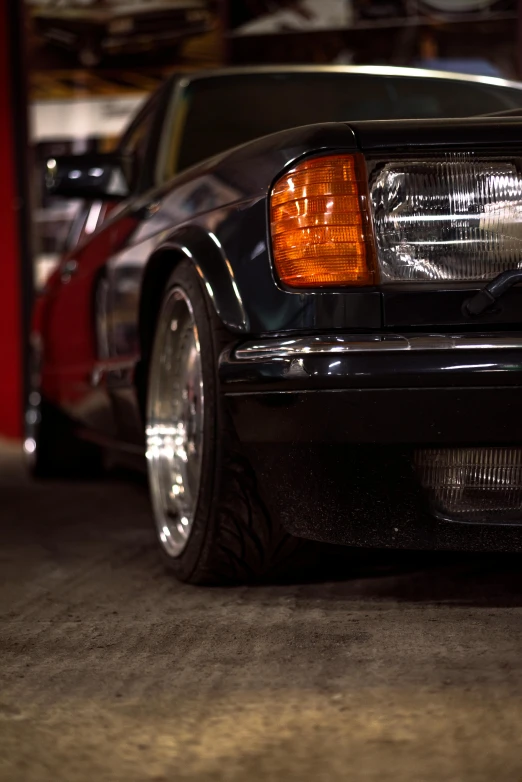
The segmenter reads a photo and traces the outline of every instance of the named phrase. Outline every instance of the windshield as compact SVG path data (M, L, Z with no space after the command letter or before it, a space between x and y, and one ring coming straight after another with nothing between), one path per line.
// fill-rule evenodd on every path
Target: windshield
M198 79L191 83L186 91L184 111L185 121L177 163L178 171L216 154L264 135L285 129L313 123L356 120L467 117L522 107L522 90L477 82L448 79L344 73L312 73L262 74L249 73Z

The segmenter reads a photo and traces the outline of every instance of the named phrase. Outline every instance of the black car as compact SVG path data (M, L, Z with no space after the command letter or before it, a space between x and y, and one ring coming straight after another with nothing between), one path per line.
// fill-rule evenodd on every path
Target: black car
M183 40L209 31L212 27L211 19L207 4L202 0L145 0L141 2L130 0L91 0L86 2L74 1L66 5L54 2L39 5L32 10L36 32L54 45L76 52L80 64L86 67L95 67L108 55L161 48L168 48L174 52Z
M522 260L522 92L519 85L495 80L386 68L298 67L222 71L168 82L145 106L123 137L115 155L51 159L46 163L49 192L92 200L101 218L68 254L37 303L32 332L32 387L27 410L25 448L36 476L84 475L99 468L104 450L118 451L147 462L158 540L164 557L179 578L196 583L267 576L288 560L303 538L362 546L521 549L522 540L522 430L520 413L522 368Z

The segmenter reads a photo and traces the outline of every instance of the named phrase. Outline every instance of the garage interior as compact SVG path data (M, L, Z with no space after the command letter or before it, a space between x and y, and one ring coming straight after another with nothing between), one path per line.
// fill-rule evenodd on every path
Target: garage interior
M516 779L521 767L517 728L522 718L520 641L522 598L520 556L366 552L341 558L324 551L310 571L283 584L209 589L180 585L166 575L156 553L146 489L122 478L95 485L33 485L26 476L17 447L2 448L1 485L4 509L0 531L1 557L0 779L12 782L52 780L264 780L282 779L449 780Z
M0 0L0 136L3 251L0 263L0 649L0 781L5 782L114 782L317 780L467 782L522 779L519 727L522 720L522 555L353 550L317 544L304 565L276 583L203 589L178 583L166 571L156 552L146 480L124 467L112 469L104 480L39 483L28 477L22 452L24 404L28 390L27 346L32 304L59 260L75 206L47 204L41 190L41 166L49 155L107 149L147 94L170 72L269 62L359 63L445 68L516 80L522 78L522 5L517 2L464 3L458 12L419 2L324 2L339 21L303 29L300 25L321 7L321 0L298 3L208 3L217 21L212 32L183 44L181 59L172 61L168 52L140 57L123 54L90 69L77 64L74 53L54 47L33 31L33 4Z

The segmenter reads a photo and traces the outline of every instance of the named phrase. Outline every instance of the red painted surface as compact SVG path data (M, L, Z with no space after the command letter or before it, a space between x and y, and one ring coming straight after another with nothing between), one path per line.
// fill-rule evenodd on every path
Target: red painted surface
M135 216L121 217L117 224L104 228L86 244L77 246L65 259L74 257L78 264L78 273L66 285L62 282L60 274L56 273L47 283L45 297L36 305L33 316L33 330L41 335L45 346L41 380L43 394L47 400L74 414L75 407L88 405L88 399L93 393L91 378L97 360L93 314L94 292L99 273L105 266L109 258L122 250L131 234L137 229L138 221ZM115 207L109 205L108 214Z
M10 0L0 0L0 235L2 239L0 258L0 435L11 437L21 437L22 421L22 326L20 284L21 280L17 206L17 191L13 158L14 140L12 132L10 58L9 49L10 39L7 10Z

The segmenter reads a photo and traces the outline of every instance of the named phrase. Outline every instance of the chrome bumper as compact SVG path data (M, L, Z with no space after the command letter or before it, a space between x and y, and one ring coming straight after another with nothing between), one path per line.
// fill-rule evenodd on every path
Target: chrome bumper
M256 361L273 358L290 358L321 354L336 354L377 352L381 353L415 351L482 350L503 350L522 349L522 333L486 334L475 334L416 334L410 335L388 334L350 335L329 335L264 339L243 343L234 350L234 359L241 361Z

